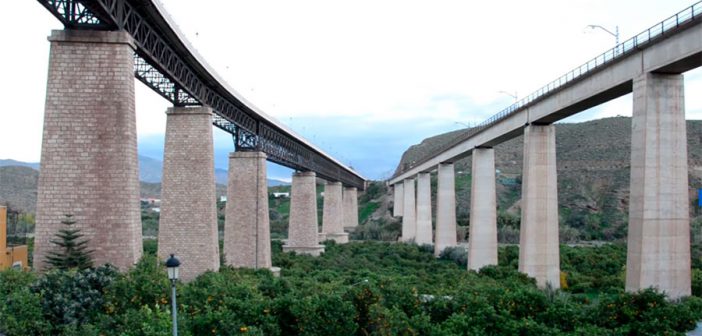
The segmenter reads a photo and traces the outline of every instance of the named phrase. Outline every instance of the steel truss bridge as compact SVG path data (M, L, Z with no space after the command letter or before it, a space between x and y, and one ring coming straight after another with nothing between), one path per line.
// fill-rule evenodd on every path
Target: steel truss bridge
M125 31L132 36L137 47L134 55L135 77L176 106L210 106L214 112L213 125L233 135L236 151L261 151L267 154L268 160L296 170L315 171L319 177L364 190L365 179L358 173L334 159L277 121L256 108L224 83L187 41L158 1L150 0L38 0L44 7L63 23L65 29L85 30Z

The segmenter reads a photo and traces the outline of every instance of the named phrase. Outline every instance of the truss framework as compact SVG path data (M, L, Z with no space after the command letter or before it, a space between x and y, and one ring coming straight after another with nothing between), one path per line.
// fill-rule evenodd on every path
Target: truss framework
M345 167L313 149L295 137L260 116L226 90L197 63L180 41L172 42L175 34L164 29L165 19L155 23L155 17L147 10L154 5L149 0L37 0L50 12L61 21L66 29L103 30L122 30L127 32L134 38L137 49L134 56L135 77L176 106L205 105L210 106L215 113L213 125L233 135L237 151L250 150L260 150L267 154L270 161L298 170L307 170L316 172L318 176L362 189L365 187L365 180Z

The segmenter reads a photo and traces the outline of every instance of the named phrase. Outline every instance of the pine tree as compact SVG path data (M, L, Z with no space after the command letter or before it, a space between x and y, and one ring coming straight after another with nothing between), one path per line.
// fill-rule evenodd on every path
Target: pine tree
M92 267L92 251L87 249L88 239L78 240L85 235L80 234L80 229L73 226L76 222L71 214L66 214L65 217L61 222L65 227L59 230L55 237L59 238L50 242L56 245L60 248L54 251L49 251L46 260L47 264L54 268L65 270L76 268L80 270Z

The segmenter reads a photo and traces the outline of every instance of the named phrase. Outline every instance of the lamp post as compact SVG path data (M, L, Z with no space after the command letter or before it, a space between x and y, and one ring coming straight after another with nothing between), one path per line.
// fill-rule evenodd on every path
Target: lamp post
M178 336L177 317L176 292L176 283L178 279L180 262L172 253L168 259L167 258L166 265L167 269L168 277L171 282L172 288L171 300L172 304L172 330L173 336Z
M513 98L515 101L516 103L518 100L518 95L516 91L514 93L506 92L508 91L504 91L500 90L502 91L498 91L498 93L504 94L509 96Z
M615 37L615 45L619 45L619 31L618 26L615 26L615 31L613 32L602 26L598 25L587 25L586 28L589 28L593 30L596 29L600 29L609 34Z

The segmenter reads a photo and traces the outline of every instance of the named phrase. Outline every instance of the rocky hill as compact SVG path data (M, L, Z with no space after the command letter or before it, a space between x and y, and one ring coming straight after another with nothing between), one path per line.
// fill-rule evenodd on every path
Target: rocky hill
M559 202L562 240L618 239L625 236L628 209L631 132L631 117L614 117L573 124L556 124L557 161ZM523 148L523 137L518 137L495 147L499 208L502 222L518 222ZM702 188L702 121L687 121L690 205L697 203L697 189ZM471 157L456 162L458 225L467 225L469 216ZM460 130L427 138L419 144L410 147L403 155L397 170L419 160L428 153L433 152L466 130ZM698 209L691 205L691 215L698 215Z

